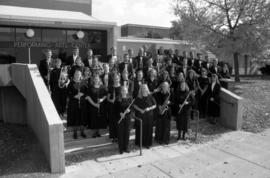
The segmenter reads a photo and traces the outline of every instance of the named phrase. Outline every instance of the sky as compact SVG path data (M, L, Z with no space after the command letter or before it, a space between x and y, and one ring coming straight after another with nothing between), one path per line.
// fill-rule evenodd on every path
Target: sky
M104 21L108 21L115 22L119 25L128 24L126 23L133 24L152 25L156 26L171 27L171 21L175 19L171 6L171 0L92 0L92 15L98 19Z

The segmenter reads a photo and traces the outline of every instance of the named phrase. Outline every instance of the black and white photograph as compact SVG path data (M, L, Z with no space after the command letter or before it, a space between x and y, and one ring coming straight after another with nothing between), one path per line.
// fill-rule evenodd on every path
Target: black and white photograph
M19 178L23 177L36 178L163 178L270 178L270 0L108 0L0 0L0 178Z

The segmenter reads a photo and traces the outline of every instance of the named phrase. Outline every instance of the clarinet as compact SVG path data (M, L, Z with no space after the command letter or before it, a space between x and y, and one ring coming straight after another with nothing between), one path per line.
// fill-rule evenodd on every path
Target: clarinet
M180 113L183 108L189 97L192 92L189 92L187 96L182 104L182 105L179 106L178 115Z

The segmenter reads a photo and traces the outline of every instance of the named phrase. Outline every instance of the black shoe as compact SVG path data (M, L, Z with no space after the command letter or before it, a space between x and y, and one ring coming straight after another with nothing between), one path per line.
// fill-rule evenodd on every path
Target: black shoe
M131 152L129 151L131 150L127 149L125 150L124 151L124 152L129 153Z
M73 134L73 138L76 139L77 139L77 132L74 132Z
M181 138L180 134L178 134L177 140L180 140Z
M146 149L150 149L150 146L145 146Z
M84 132L82 130L81 135L83 138L86 138L86 136Z
M100 133L99 132L97 133L96 134L97 137L101 137Z
M97 133L94 133L92 136L92 138L96 138L97 137Z
M115 137L112 141L113 143L118 142L118 141Z
M121 150L118 152L121 154L123 154L123 151Z

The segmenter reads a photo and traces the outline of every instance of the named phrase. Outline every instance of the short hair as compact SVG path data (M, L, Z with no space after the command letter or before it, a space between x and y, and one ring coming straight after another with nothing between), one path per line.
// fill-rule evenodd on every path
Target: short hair
M79 50L79 47L78 46L74 46L72 50L74 51L75 50Z
M52 50L48 48L49 49L45 49L44 53L45 51L45 53L52 52Z

